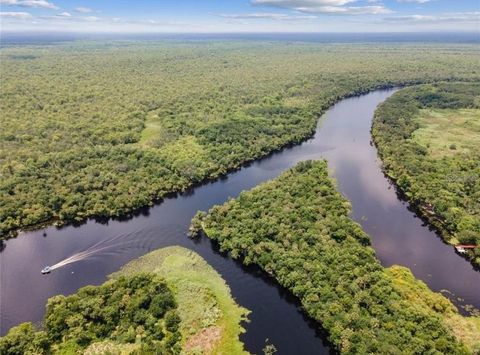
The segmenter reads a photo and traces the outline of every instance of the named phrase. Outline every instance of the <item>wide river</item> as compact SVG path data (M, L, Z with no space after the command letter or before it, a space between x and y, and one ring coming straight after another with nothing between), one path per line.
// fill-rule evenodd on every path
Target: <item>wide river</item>
M172 245L181 245L194 250L207 260L227 281L237 302L252 311L249 323L245 323L246 333L241 336L248 351L261 354L266 339L276 346L280 354L329 354L331 349L320 326L305 317L297 300L255 267L246 268L225 255L221 254L208 239L192 241L185 235L191 218L197 210L205 210L280 174L300 161L308 159L327 159L333 176L337 179L339 190L352 202L353 216L370 236L378 257L385 266L400 264L408 267L435 291L448 290L448 295L458 303L471 304L480 307L480 273L473 270L469 263L454 253L452 247L443 243L437 235L422 223L397 196L395 190L381 172L376 150L371 144L370 131L372 118L376 106L392 94L395 90L380 90L361 96L342 100L331 108L320 121L315 136L302 144L288 148L257 161L221 179L195 188L183 194L167 199L136 217L123 221L110 221L107 225L91 221L78 227L50 228L22 234L6 242L0 254L0 311L1 331L4 335L10 327L25 321L39 322L43 316L47 298L57 294L71 294L81 286L104 283L107 275L117 270L130 260L157 248ZM52 265L74 254L85 250L103 240L112 247L80 261L61 267L44 277L39 271L46 265Z

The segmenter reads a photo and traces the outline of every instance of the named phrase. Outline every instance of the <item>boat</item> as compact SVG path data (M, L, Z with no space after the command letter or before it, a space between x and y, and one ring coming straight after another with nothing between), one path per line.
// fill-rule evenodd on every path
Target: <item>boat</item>
M47 266L45 267L41 270L42 275L43 274L49 274L51 271L52 270L50 266Z
M454 246L457 251L458 252L462 254L466 254L467 253L467 249L471 249L472 250L476 248L480 247L480 246L476 245L463 245L459 244Z

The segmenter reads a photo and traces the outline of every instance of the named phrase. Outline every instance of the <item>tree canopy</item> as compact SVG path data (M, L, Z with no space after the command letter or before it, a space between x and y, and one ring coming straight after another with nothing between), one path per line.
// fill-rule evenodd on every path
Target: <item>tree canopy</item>
M12 355L37 354L71 354L83 351L91 345L108 344L107 349L129 349L128 345L136 344L133 352L149 353L176 354L180 352L181 335L178 329L180 320L176 309L177 305L172 293L165 282L153 274L140 274L129 277L122 277L99 286L88 286L81 289L75 294L70 296L55 296L48 301L43 330L37 331L31 323L24 323L11 329L5 337L0 338L0 353Z
M301 141L313 133L319 115L339 98L368 91L378 87L446 79L479 80L478 47L472 45L378 44L354 44L278 43L249 41L219 42L93 42L1 48L0 67L2 82L0 89L0 238L14 234L15 229L53 221L58 224L84 220L89 217L114 217L128 214L171 192L183 190L197 182L223 174L247 161L264 155L289 143Z
M299 298L308 315L320 322L339 351L346 354L422 354L431 353L466 354L471 351L454 334L450 325L445 322L444 313L451 311L458 315L457 309L442 295L429 296L432 292L424 285L419 287L410 272L386 271L376 258L369 239L360 226L349 218L350 204L336 191L334 183L328 174L326 161L306 161L299 164L276 179L258 186L219 206L214 207L206 214L201 212L194 218L191 231L202 229L208 237L218 242L222 251L229 251L233 257L241 259L245 263L258 265ZM412 286L409 295L403 286L408 281ZM415 301L415 297L429 300L421 305ZM414 289L420 289L423 294L413 297Z

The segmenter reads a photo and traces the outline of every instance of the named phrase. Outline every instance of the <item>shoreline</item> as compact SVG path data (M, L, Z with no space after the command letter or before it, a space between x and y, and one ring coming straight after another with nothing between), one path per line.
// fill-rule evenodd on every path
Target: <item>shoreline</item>
M165 200L189 191L203 185L226 178L231 173L237 171L255 162L281 152L286 149L299 145L308 140L314 137L319 123L323 114L332 106L344 99L358 97L377 90L382 90L402 87L431 82L427 80L423 81L413 80L397 83L381 84L375 85L367 89L355 90L342 96L338 96L331 99L326 103L318 108L315 126L306 134L298 140L288 142L261 155L253 157L233 166L225 168L225 172L219 174L215 176L205 178L200 181L192 183L182 190L176 190L165 193L163 196L153 196L148 204L125 212L117 216L113 215L109 216L92 215L86 216L80 220L62 220L57 217L50 218L42 222L15 228L6 232L3 236L0 234L0 245L10 239L18 237L21 233L25 232L36 231L47 227L54 226L58 228L69 226L80 226L92 220L101 223L107 223L111 220L129 220L141 214L155 205L161 204Z
M431 204L427 201L421 201L412 196L411 198L407 196L406 191L402 190L395 179L392 174L393 170L385 168L384 160L384 156L373 133L376 117L376 112L375 112L372 120L372 124L370 129L371 141L377 152L377 155L380 161L379 167L385 177L394 188L398 198L408 204L408 209L410 210L427 225L427 227L434 231L438 238L445 244L451 246L456 254L469 262L474 270L480 272L480 264L474 264L474 258L468 253L460 253L456 250L454 242L456 238L444 225L442 220L443 218L428 207Z

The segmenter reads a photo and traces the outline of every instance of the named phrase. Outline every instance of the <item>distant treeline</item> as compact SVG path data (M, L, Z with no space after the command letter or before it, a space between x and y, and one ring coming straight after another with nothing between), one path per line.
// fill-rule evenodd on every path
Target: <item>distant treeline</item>
M415 279L409 270L398 266L384 269L376 258L368 237L362 230L360 226L349 218L350 204L336 190L333 181L329 178L326 161L307 161L299 164L276 179L261 185L220 206L213 207L207 214L200 212L194 218L191 229L192 235L202 229L208 237L218 242L222 251L226 251L246 264L257 264L300 299L307 313L321 324L328 333L330 339L342 354L466 354L480 349L480 341L467 348L459 335L468 328L463 326L453 330L451 319L463 319L452 304L442 295L433 293L421 282Z
M173 43L113 41L3 48L0 54L1 85L0 90L0 238L12 235L16 229L41 223L83 221L89 217L114 217L127 214L171 192L184 190L194 183L221 175L247 161L264 155L289 143L301 141L313 133L319 114L341 97L365 92L374 88L409 83L429 82L441 79L479 80L478 47L469 45L381 44L339 44L271 43L258 41Z
M419 212L441 231L447 242L480 245L480 114L476 114L478 119L460 123L461 128L477 137L465 143L465 136L457 135L454 142L435 147L436 151L432 150L428 141L419 143L414 136L423 125L419 116L422 109L432 109L438 115L447 110L480 109L480 83L441 83L431 85L422 85L404 89L396 93L379 107L376 112L372 132L386 172L396 183L407 199L418 208ZM454 131L455 127L453 122L442 127L442 116L432 123L437 126L434 137L442 137L442 129ZM468 254L475 265L480 266L480 247ZM453 115L461 118L462 111L454 112ZM461 144L465 151L460 150Z

